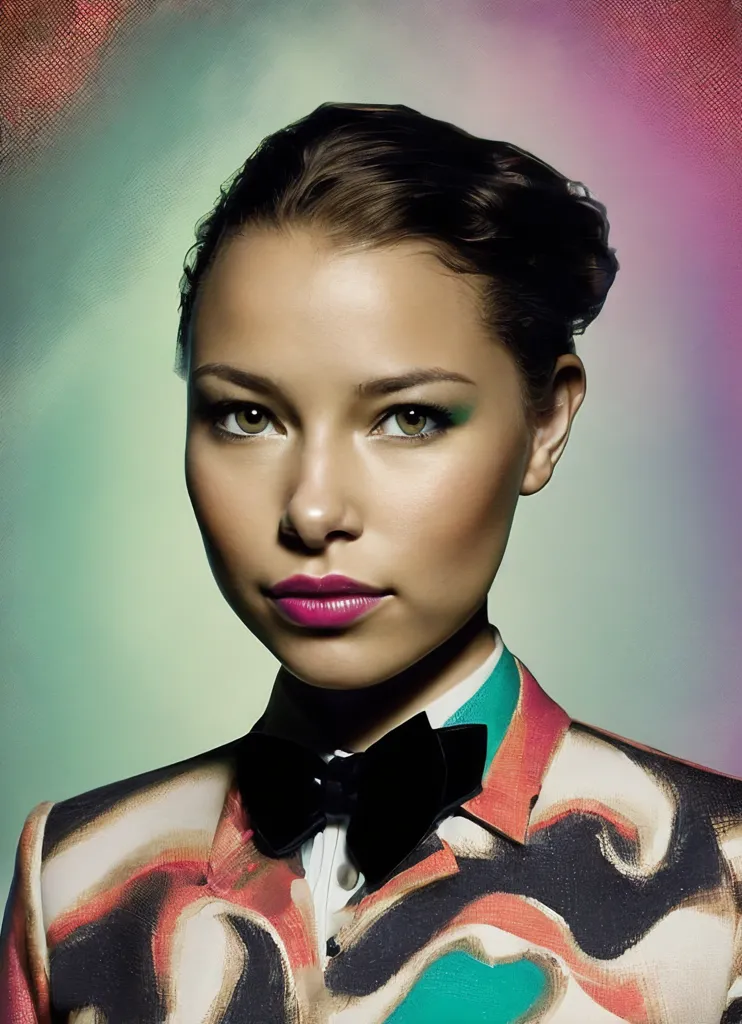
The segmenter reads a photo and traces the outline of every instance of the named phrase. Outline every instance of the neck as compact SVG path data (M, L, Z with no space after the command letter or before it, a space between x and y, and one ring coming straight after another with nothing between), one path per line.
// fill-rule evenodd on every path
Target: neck
M289 738L322 752L330 752L336 749L363 751L389 731L415 715L478 668L493 650L495 645L485 603L464 626L451 637L410 667L375 685L353 690L324 689L303 682L282 666L276 679L267 708L259 723L263 731Z

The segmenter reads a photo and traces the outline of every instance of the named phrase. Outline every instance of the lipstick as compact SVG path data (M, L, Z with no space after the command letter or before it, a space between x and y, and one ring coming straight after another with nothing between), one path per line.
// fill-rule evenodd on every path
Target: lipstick
M392 592L337 574L331 574L323 577L296 575L282 581L269 589L268 593L279 611L292 622L314 628L339 628L349 624L375 607Z

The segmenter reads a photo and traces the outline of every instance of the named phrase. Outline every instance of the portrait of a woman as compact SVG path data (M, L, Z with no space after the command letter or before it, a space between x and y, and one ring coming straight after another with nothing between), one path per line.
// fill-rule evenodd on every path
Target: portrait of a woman
M742 1022L742 782L572 719L543 689L488 617L487 597L501 564L519 501L542 490L556 471L586 393L586 374L573 340L599 315L618 269L605 209L586 188L515 145L478 137L407 107L328 103L261 142L199 225L181 283L178 368L187 385L186 481L214 580L241 622L281 663L267 706L250 731L215 750L30 811L22 833L3 932L0 1013L4 1024L280 1024L421 1024L610 1024L733 1024Z

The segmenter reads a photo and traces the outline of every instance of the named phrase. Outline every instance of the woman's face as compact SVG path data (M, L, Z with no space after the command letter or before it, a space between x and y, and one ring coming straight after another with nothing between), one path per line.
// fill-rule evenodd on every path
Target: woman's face
M242 621L296 677L325 688L357 688L380 682L408 668L454 634L483 605L502 558L519 494L537 490L546 482L556 457L555 431L530 431L524 414L519 375L511 356L481 325L471 279L450 272L419 244L407 243L383 250L341 251L310 230L252 230L225 243L202 286L195 314L191 359L186 469L188 488L213 571L224 596ZM344 628L318 629L294 623L266 590L295 573L315 577L339 573L388 592L373 606ZM400 387L372 383L412 374L440 377Z

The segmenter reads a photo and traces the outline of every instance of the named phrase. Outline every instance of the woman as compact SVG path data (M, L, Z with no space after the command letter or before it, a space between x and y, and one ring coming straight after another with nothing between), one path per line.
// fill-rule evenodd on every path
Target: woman
M404 107L324 105L306 118L263 141L202 223L183 278L178 366L188 383L187 482L214 576L230 607L281 663L265 714L243 738L181 763L32 811L23 830L3 937L3 1022L344 1022L514 1022L696 1024L742 1021L742 954L739 895L742 866L742 783L574 721L548 697L487 620L487 595L502 559L517 501L548 483L585 394L585 374L572 340L599 313L617 269L603 208L582 188L513 145L480 139Z

